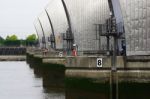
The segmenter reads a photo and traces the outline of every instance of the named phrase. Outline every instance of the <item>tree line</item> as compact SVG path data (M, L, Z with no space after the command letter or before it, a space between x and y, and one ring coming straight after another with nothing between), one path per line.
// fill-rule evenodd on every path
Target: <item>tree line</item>
M5 39L1 37L0 38L0 46L18 46L16 47L21 46L36 46L38 44L38 40L35 34L30 34L32 35L28 35L26 39L17 39L19 38L15 35L8 35Z

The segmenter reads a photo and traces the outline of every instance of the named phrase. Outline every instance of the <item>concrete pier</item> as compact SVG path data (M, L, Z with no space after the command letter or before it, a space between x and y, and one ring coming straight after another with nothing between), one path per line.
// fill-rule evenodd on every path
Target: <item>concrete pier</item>
M66 67L69 68L90 68L88 69L92 68L103 69L110 68L111 66L111 61L112 57L110 56L79 56L77 57L66 57ZM123 57L119 56L117 57L117 61L118 59L117 64L118 69L120 67L121 68L122 67L123 69L124 65L124 62ZM98 58L102 58L102 67L101 68L97 68L97 60Z
M4 56L0 56L0 61L25 61L26 60L26 56L24 55L16 56L18 55L6 55Z
M62 58L56 57L58 58L54 57L50 57L52 58L43 58L42 62L43 60L43 63L56 64L66 65L66 59L63 57L64 58L60 57Z
M78 56L74 57L70 56L66 57L58 57L58 55L53 56L45 56L38 54L36 54L36 55L32 53L33 57L38 58L40 58L43 64L54 64L55 66L60 65L65 67L65 74L66 78L71 78L77 79L75 78L85 79L89 79L94 83L106 83L110 82L111 74L111 66L112 57L110 56ZM150 81L150 57L148 56L131 56L129 57L117 56L117 66L116 64L117 70L116 74L118 81L116 82L128 82L145 83L149 83ZM97 60L98 58L102 58L102 67L97 67ZM28 54L30 54L29 52Z
M66 72L65 72L67 77L70 78L81 78L92 79L96 81L94 82L103 83L110 82L111 72L110 70L76 70L70 69L68 70L67 68ZM124 82L137 83L150 83L150 71L148 70L128 70L124 71L122 70L118 70L117 73L118 83Z

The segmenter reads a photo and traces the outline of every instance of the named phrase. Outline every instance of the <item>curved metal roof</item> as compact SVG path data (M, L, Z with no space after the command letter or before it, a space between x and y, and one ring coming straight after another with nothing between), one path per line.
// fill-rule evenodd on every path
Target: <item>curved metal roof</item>
M95 24L105 24L106 19L110 18L109 17L110 12L108 2L108 0L64 0L65 3L69 13L72 27L72 31L74 35L75 42L78 46L78 50L82 51L87 50L99 50L99 42L100 41L96 40L96 35ZM104 49L106 46L105 37L100 37L101 39L101 49Z
M64 32L65 34L68 29L69 28L65 12L64 8L62 4L61 0L51 0L51 2L47 5L46 9L49 15L50 15L51 21L53 25L55 37L56 45L56 49L62 49L63 47L63 38L62 36Z

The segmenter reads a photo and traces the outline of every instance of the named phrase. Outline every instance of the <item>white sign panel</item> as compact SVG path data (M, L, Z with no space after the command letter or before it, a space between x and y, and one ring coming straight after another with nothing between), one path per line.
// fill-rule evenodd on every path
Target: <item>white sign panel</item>
M61 52L59 52L59 57L63 57L63 53Z
M97 58L97 67L102 67L102 58Z

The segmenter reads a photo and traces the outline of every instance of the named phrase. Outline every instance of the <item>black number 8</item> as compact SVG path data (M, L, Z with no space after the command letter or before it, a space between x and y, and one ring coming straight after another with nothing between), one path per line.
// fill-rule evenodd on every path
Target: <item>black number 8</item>
M102 61L100 60L98 60L98 64L99 66L102 65Z

